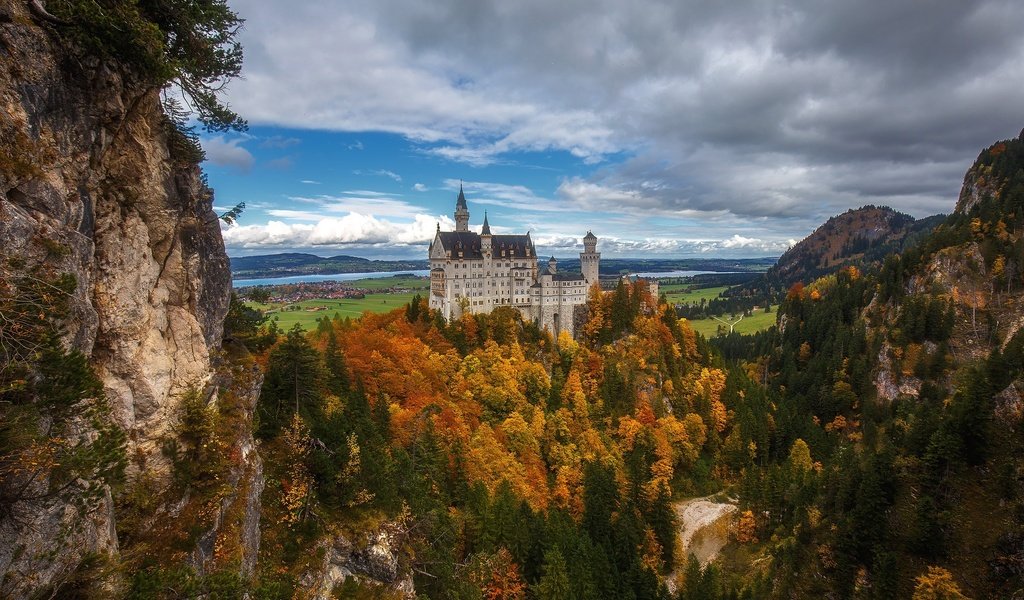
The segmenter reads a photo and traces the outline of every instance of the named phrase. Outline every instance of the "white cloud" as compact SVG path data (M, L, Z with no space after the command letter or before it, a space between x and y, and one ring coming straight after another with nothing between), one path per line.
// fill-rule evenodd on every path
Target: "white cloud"
M512 185L492 182L470 181L464 181L453 179L445 179L444 184L445 189L456 191L461 185L467 194L470 194L469 203L498 206L524 211L551 212L561 212L566 211L570 208L563 203L539 196L529 187L522 185Z
M387 177L397 182L402 182L402 177L398 174L389 170L382 169L373 171L373 173L379 175Z
M207 161L218 166L232 167L244 172L250 171L256 160L250 152L239 144L247 140L241 137L225 140L224 136L217 136L210 138L202 139L202 145L205 152Z
M272 220L262 225L223 225L222 230L225 243L229 248L266 248L280 247L293 248L315 246L424 246L431 240L439 222L442 228L451 229L455 223L448 217L416 214L411 222L401 222L385 219L374 215L351 212L344 216L320 218L314 223L300 223ZM303 218L310 215L286 214L282 216Z
M344 193L353 195L319 195L310 197L304 196L289 196L289 200L318 206L322 213L345 213L350 212L395 217L407 217L412 214L425 214L429 209L394 198L383 196L374 192L358 191Z
M304 180L300 180L300 183L310 185L321 185L321 182L319 181L307 179L302 179Z
M1024 93L1024 4L1007 0L931 3L922 11L917 0L897 0L865 6L850 2L738 2L579 0L544 2L458 1L353 0L341 3L316 0L300 3L237 0L232 6L248 19L241 39L246 50L245 76L229 89L231 105L254 123L354 132L392 132L421 143L421 151L476 166L518 159L516 153L562 151L601 167L565 184L559 195L585 206L616 208L618 214L645 211L713 220L728 215L798 218L800 230L842 209L867 203L890 204L919 216L951 207L961 176L981 147L1019 132ZM515 202L494 196L483 200ZM882 181L871 176L880 167Z
M412 187L413 190L419 192L425 192L429 190L429 188L425 185L421 183L415 183Z

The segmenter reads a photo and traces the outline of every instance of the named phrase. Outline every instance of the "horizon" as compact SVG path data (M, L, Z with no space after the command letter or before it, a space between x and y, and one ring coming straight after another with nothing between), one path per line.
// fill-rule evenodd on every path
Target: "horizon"
M965 172L984 147L1017 135L1024 123L1017 107L1024 105L1024 41L1015 25L1024 21L1024 6L1000 0L935 3L926 12L910 0L869 6L791 2L664 6L656 2L540 5L434 0L411 9L400 1L309 2L294 6L259 0L239 0L231 5L247 21L239 36L246 55L242 78L229 84L224 98L250 125L249 132L204 134L205 167L221 213L241 201L248 205L238 224L222 228L232 256L299 250L373 257L422 256L437 225L450 230L456 192L463 183L476 229L486 210L495 233L530 232L548 253L573 253L588 228L602 238L605 257L759 257L780 255L830 217L865 204L884 205L919 218L953 210Z

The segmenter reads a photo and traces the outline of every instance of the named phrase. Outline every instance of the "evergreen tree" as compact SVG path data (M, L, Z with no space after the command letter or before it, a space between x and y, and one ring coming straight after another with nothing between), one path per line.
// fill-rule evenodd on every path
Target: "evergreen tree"
M560 550L556 547L544 554L543 574L537 585L537 600L570 600L574 598L570 586L565 560Z

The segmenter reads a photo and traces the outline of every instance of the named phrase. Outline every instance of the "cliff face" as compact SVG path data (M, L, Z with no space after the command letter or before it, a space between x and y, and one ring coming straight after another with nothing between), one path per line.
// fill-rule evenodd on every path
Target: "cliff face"
M42 265L56 272L72 274L76 280L65 337L66 344L83 352L103 382L115 419L128 435L129 475L145 470L160 478L169 468L159 450L160 439L167 434L180 392L189 386L204 386L211 378L211 354L219 348L230 292L230 274L211 195L197 166L176 161L169 150L168 132L156 88L139 83L113 65L78 60L68 54L48 27L33 20L25 2L0 1L0 147L0 260L16 259L27 269ZM85 553L117 550L110 499L82 521L68 504L55 501L24 507L18 519L1 522L0 595L19 596L72 570Z

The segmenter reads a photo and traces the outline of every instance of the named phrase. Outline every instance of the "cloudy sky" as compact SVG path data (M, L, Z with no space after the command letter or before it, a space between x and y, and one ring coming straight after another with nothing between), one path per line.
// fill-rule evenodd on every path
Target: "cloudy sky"
M233 0L230 4L244 18L245 76L229 85L227 100L251 125L249 133L205 137L209 177L222 209L244 200L248 207L239 224L224 231L232 255L294 250L376 257L421 257L437 223L448 229L460 179L464 181L473 222L478 227L486 209L494 231L531 232L545 253L570 255L588 228L597 233L605 256L776 256L831 215L866 204L888 205L918 217L952 210L964 172L983 146L1019 134L1024 122L1024 1L816 0L803 2L634 0L367 0L283 2L272 0Z

